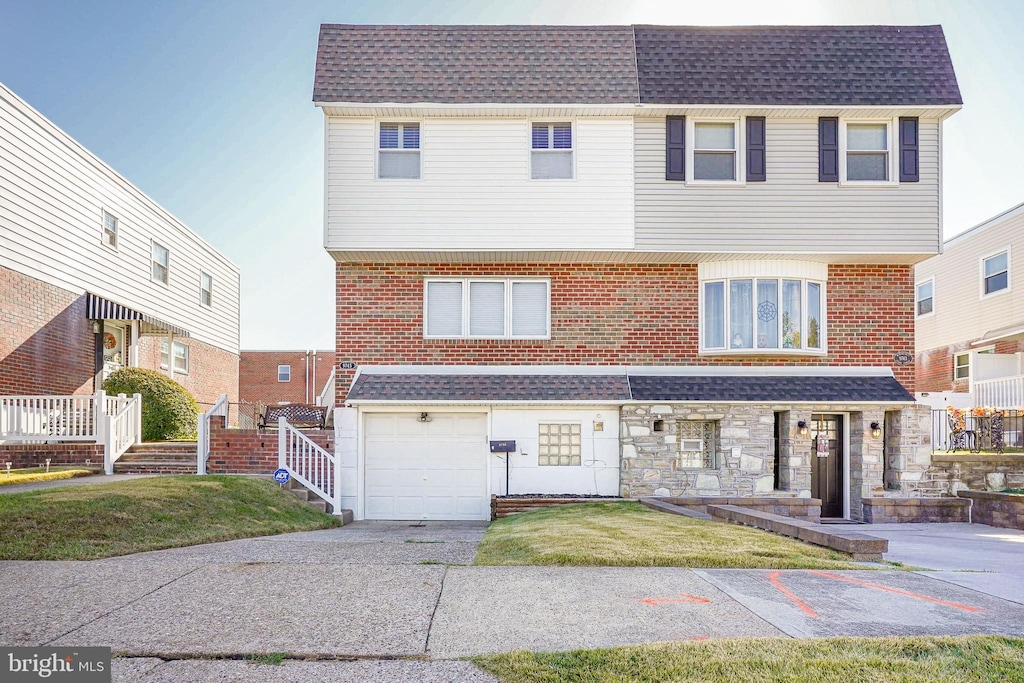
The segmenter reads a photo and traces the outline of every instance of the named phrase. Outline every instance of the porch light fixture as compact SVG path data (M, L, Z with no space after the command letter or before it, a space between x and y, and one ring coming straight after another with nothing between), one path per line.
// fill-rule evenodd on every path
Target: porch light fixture
M872 422L870 425L871 433L874 438L880 438L882 435L882 431L880 426L878 422Z
M100 331L100 324L98 320L93 320L92 323L92 330L94 334L98 334Z
M419 417L419 421L424 423L429 422L430 422L432 418L431 418L427 412L422 412Z
M800 436L807 436L809 432L808 427L806 421L802 420L798 422L798 432Z

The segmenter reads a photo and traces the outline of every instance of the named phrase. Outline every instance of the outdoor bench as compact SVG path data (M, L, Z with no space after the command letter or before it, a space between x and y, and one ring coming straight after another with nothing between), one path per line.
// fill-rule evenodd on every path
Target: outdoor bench
M284 417L293 426L298 428L325 429L327 408L323 406L316 406L305 404L268 405L258 418L258 431L265 431L268 427L277 429L279 418Z

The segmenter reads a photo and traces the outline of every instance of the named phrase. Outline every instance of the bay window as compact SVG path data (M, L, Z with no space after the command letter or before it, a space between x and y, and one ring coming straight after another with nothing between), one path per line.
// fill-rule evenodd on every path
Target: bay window
M756 277L702 281L701 351L748 351L755 353L770 351L790 351L823 352L824 303L821 282L804 279Z

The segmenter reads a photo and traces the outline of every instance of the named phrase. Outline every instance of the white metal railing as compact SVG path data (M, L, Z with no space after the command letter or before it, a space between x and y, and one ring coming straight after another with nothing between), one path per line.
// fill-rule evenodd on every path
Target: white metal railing
M324 387L318 396L315 404L318 406L325 406L334 407L335 379L335 369L333 368L326 382Z
M977 405L1006 409L1019 409L1024 403L1024 374L1000 379L978 380L973 383L973 390Z
M331 505L333 514L341 514L340 495L341 488L340 481L341 470L338 466L335 455L320 447L281 417L279 421L278 436L279 440L278 457L279 467L287 470L291 477Z
M207 464L210 448L210 422L212 417L220 416L225 418L225 427L227 421L229 406L227 395L222 394L212 408L198 417L197 438L197 474L203 475L207 474Z
M114 474L114 463L133 445L141 443L142 439L141 410L141 395L137 393L130 398L120 393L115 400L114 407L121 407L115 415L107 415L101 422L103 426L104 463L106 474Z

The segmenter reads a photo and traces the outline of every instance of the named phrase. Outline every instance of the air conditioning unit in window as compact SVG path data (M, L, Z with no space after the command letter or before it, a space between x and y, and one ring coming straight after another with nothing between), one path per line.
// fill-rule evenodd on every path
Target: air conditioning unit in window
M680 450L684 452L703 452L704 447L702 439L681 439L680 446Z

